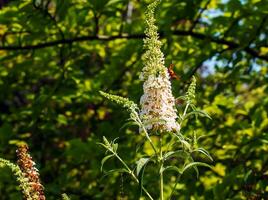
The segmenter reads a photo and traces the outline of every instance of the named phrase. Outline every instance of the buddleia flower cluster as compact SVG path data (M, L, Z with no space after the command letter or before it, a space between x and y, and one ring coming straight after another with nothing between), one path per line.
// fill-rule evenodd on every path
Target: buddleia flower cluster
M19 182L19 186L23 194L25 200L45 200L44 189L44 188L40 182L38 170L35 168L35 164L28 152L28 146L26 145L21 145L17 150L17 164L13 164L13 163L7 160L0 158L0 167L5 167L5 166L11 169L12 173L17 177L17 181Z
M18 160L17 162L22 172L24 177L26 178L28 183L30 186L29 194L24 194L25 198L28 200L30 195L30 197L31 199L36 200L45 200L44 189L43 185L40 182L39 174L38 171L35 166L35 162L32 159L32 158L28 152L28 146L26 145L21 145L17 150L17 154Z
M17 164L15 164L6 159L0 158L0 168L2 167L6 167L10 168L12 172L16 177L24 197L23 199L26 200L45 200L46 198L44 194L44 188L40 181L38 170L35 166L35 163L29 153L29 149L27 145L23 145L19 146L17 150L16 149L17 157ZM62 199L65 200L70 200L70 198L66 195L68 194L62 194Z
M132 101L127 98L109 94L104 92L100 92L102 96L120 105L128 110L130 114L131 125L138 125L140 134L146 137L138 146L135 152L142 151L136 160L135 164L130 165L118 154L118 143L114 140L110 142L104 137L102 143L98 143L107 150L106 155L101 162L101 171L105 162L111 158L116 158L121 164L124 167L110 171L129 174L135 182L139 184L141 189L141 196L143 192L150 200L154 199L150 193L152 192L143 185L144 172L147 165L153 166L159 176L159 200L169 199L173 199L174 193L181 176L189 169L194 168L198 177L198 166L211 167L207 164L202 162L195 161L194 152L199 153L211 160L213 159L206 150L198 145L198 138L194 132L193 138L187 137L181 133L180 126L184 126L184 121L193 115L209 117L206 113L197 109L194 104L195 98L196 81L194 77L185 95L177 98L183 100L181 107L182 113L176 111L175 104L175 99L172 93L170 80L172 75L165 66L164 60L164 56L161 50L161 44L155 23L154 13L159 1L154 1L148 7L145 17L146 25L144 44L145 52L142 57L143 67L139 80L143 81L143 94L140 99L140 108ZM167 199L164 193L164 186L166 187L174 185ZM166 174L166 170L174 171L176 178L175 182ZM144 148L146 141L152 151L148 151ZM164 183L168 177L169 184Z
M125 108L130 112L130 118L138 124L140 124L141 123L139 119L138 112L139 109L137 104L136 104L132 101L127 98L122 97L120 96L114 95L101 91L100 90L100 94L106 98L114 102L115 102Z
M159 1L155 1L154 3L150 4L146 13L146 23L147 27L145 31L146 37L144 40L144 47L146 50L142 58L144 65L140 78L143 82L143 89L144 93L140 100L141 109L140 116L147 130L155 130L160 132L167 131L165 132L177 131L181 128L176 121L178 117L176 113L175 106L175 100L172 94L171 87L170 77L167 69L164 64L164 56L161 50L161 41L159 40L159 36L157 32L157 26L155 26L154 12L155 8Z
M30 193L31 189L30 183L29 185L28 179L24 176L24 174L21 170L19 166L5 159L0 158L0 167L6 167L10 168L13 174L15 175L17 180L19 184L19 186L27 200L35 200L31 197Z
M110 100L115 102L125 108L129 110L131 113L137 110L138 110L138 108L137 104L136 104L132 101L126 98L121 97L116 95L114 95L101 91L100 90L100 94Z
M196 80L194 76L192 77L192 81L186 93L186 97L187 103L190 103L188 104L192 103L192 102L195 98L196 81Z

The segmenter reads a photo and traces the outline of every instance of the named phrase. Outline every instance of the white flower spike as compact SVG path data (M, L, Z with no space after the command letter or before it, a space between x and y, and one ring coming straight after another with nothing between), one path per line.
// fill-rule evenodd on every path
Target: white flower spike
M144 65L140 78L144 82L143 87L144 94L142 96L140 100L141 108L140 116L147 130L154 130L162 132L169 131L178 131L180 127L176 120L178 117L175 108L175 100L172 94L171 87L170 77L167 69L164 64L164 56L161 50L161 42L159 38L155 24L154 13L155 8L159 1L155 1L154 3L150 5L147 13L146 14L146 23L147 27L145 33L147 37L144 40L144 46L146 50L142 58Z

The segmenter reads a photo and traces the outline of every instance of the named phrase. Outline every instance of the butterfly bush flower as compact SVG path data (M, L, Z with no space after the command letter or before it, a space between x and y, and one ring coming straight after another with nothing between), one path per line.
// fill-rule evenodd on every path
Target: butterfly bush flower
M147 27L145 31L146 36L148 36L144 40L144 46L146 50L142 58L144 66L140 78L143 82L144 80L143 89L144 93L140 99L141 109L140 116L147 130L156 130L161 132L168 131L178 131L180 127L176 120L178 117L176 113L175 106L175 100L172 94L171 87L170 77L167 69L164 64L164 56L161 50L161 41L159 40L159 36L157 32L157 28L155 25L154 12L155 8L159 1L156 1L150 5L147 13L146 14L146 23Z
M10 162L11 161L0 158L0 167L4 167L5 166L10 168L13 173L16 177L18 182L19 182L19 186L21 189L24 195L25 199L30 200L34 200L31 195L31 187L29 183L28 184L28 179L25 175L21 170L19 166Z
M44 189L43 185L40 182L39 174L37 169L35 168L35 164L32 158L28 152L28 146L26 145L21 145L17 150L17 154L18 160L17 162L25 178L27 178L30 185L30 189L29 194L30 194L30 198L27 198L29 197L25 195L25 199L40 200L45 200Z

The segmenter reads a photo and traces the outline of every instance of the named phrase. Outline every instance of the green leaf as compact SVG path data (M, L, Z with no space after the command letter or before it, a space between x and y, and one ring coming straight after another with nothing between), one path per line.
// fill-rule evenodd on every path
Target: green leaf
M65 200L70 200L70 199L67 194L63 193L62 195L62 199Z
M206 167L211 168L211 166L205 163L199 162L192 162L188 164L183 168L182 173L183 173L187 170L193 167L202 166Z
M199 110L194 110L192 111L185 116L185 119L191 116L192 115L196 115L199 116L197 115L201 116L208 117L206 118L212 119L206 112Z
M113 152L116 152L118 148L118 143L115 143L117 139L120 139L118 137L116 138L112 141L111 145Z
M109 149L108 148L104 143L99 143L101 142L97 143L98 144L105 148L105 149Z
M143 185L143 180L145 169L149 161L147 161L143 166L141 170L141 175L137 178L139 178L140 194L140 198L142 195L142 193L143 189L142 191Z
M114 4L117 4L121 2L126 2L126 0L109 0L109 1L106 5L106 7L111 6Z
M123 168L118 168L120 169L115 169L107 171L105 171L105 175L101 178L103 178L112 174L117 173L129 173L129 171L127 171L127 170Z
M104 163L109 159L115 156L112 154L110 155L108 155L103 158L101 162L101 171L102 171Z
M160 169L160 173L163 173L165 171L175 171L179 173L180 174L182 174L184 172L177 167L175 166L166 166L168 167L163 167Z
M103 140L105 145L110 146L110 144L108 140L107 140L105 136L103 136Z
M192 110L196 111L194 110L198 110L197 109L195 105L191 103L190 106L192 109Z
M59 19L63 20L68 13L69 12L67 12L70 7L71 3L71 1L67 0L63 1L57 0L56 3L57 7L56 8L56 13L59 18Z
M182 139L181 141L180 139L180 141L184 147L185 147L189 150L191 150L191 146L187 141Z
M179 134L173 133L173 137L174 135L179 141L177 142L179 142L185 147L189 150L191 149L191 144L190 146L189 142L187 142L181 134L177 135Z
M252 170L250 170L245 174L244 178L244 182L246 182L251 174L252 174Z
M177 100L182 100L186 101L188 99L184 96L180 96L175 99Z
M131 126L139 126L139 124L138 123L134 121L129 121L131 122L127 122L118 130L120 131L125 128Z
M267 144L268 144L268 140L262 139L261 138L261 142Z
M194 152L199 152L203 154L207 157L212 161L213 161L213 159L209 153L208 151L207 151L203 148L199 148L193 151Z
M118 147L118 143L115 143L111 146L113 147L113 151L116 152L117 152Z
M174 151L166 152L168 153L164 154L163 159L166 160L171 157L176 155L177 154L179 155L177 156L184 157L185 154L187 154L186 152L182 150L177 150L179 151ZM189 155L185 155L187 156Z
M151 158L140 158L136 163L137 167L136 168L136 172L137 176L139 176L141 169L149 162Z
M68 121L65 115L61 114L59 114L57 118L58 123L62 125L67 125L68 123Z

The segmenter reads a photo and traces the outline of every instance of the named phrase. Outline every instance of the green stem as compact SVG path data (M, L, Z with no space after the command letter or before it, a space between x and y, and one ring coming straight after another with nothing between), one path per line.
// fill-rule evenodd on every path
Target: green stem
M123 165L127 170L128 172L139 185L139 181L138 179L133 172L128 166L121 158L118 154L112 151L112 152L116 157ZM150 200L154 200L147 190L148 189L144 188L144 186L141 186L143 191L144 191L144 193L148 196Z
M174 193L176 189L176 187L180 179L181 175L182 174L179 174L173 187L169 200L171 200ZM190 104L188 103L187 103L184 110L182 117L182 119L180 123L180 127L182 123L182 121L183 121L185 116L186 116L188 108L189 108ZM176 136L178 137L177 134Z
M181 119L182 119L179 125L181 126L182 122L183 121L186 114L187 114L187 110L188 110L190 104L188 103L187 103L182 116Z
M163 187L163 169L162 171L163 165L163 158L162 154L163 156L162 147L162 136L160 136L160 159L159 157L160 161L160 170L159 168L160 176L160 200L164 200Z
M139 117L137 113L136 120L137 118L138 122L140 125L146 136L146 137L148 140L156 155L157 155L157 151L156 148L153 143L147 131L143 125L142 122Z
M188 108L190 104L188 103L187 103L184 111L183 116L185 116L187 112Z
M180 173L177 177L176 181L173 187L169 200L172 200L172 197L174 193L178 182L179 182L181 175Z

